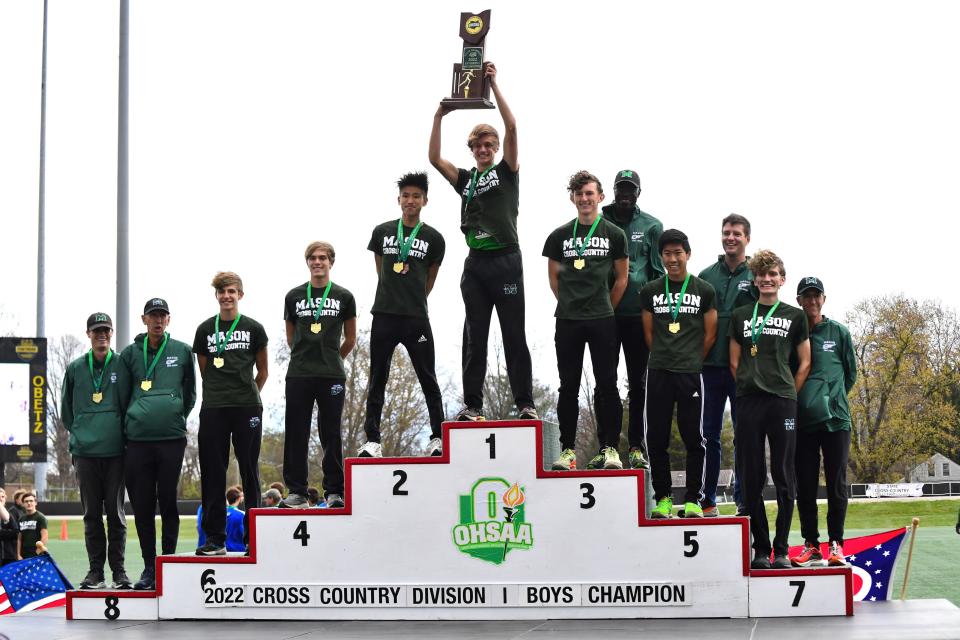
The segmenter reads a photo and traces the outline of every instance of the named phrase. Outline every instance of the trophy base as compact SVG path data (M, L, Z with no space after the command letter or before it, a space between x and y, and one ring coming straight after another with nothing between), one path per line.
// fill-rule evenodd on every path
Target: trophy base
M495 104L488 99L484 98L445 98L440 102L450 110L465 109L496 109Z

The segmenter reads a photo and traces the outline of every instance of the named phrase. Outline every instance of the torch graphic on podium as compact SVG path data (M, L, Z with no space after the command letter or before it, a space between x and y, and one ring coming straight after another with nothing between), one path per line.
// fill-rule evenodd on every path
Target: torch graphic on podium
M525 496L518 483L515 482L502 496L502 502L505 515L505 522L512 528L513 526L513 518L518 507L523 504L525 500ZM507 552L510 538L507 538L504 543L503 552L503 557L504 561Z

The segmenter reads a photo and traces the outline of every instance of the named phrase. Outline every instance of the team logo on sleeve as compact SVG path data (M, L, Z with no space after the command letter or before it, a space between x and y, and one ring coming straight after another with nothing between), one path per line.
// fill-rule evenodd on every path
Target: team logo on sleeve
M823 343L823 352L835 352L836 342L834 341L825 340Z
M484 477L474 483L469 494L459 496L459 508L460 522L453 529L453 541L460 551L481 560L497 564L504 563L509 552L517 549L528 550L533 544L532 525L526 522L525 505L526 495L518 483L511 484L502 478Z

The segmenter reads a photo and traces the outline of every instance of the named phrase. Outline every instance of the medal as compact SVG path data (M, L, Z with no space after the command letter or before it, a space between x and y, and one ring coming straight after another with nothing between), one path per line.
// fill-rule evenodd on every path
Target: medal
M403 269L403 265L404 266L402 262L395 262L393 266L393 271L396 273L402 273Z
M578 259L575 259L573 264L574 268L578 270L582 270L584 268L585 264L585 259L581 258L576 258Z
M675 303L671 306L670 302L669 277L665 275L664 280L665 291L667 302L667 307L673 321L668 324L668 331L673 334L677 334L680 330L680 324L678 318L680 305L688 286L691 274L687 273L683 282L680 292L677 297Z
M140 384L140 388L144 391L149 391L152 387L152 381L150 380L143 380Z
M164 332L164 338L162 343L158 349L152 361L148 367L148 355L147 353L149 344L148 339L144 338L143 349L143 359L145 371L145 379L141 381L140 388L144 391L149 391L152 387L152 382L150 379L164 351L168 341L169 336L168 332Z
M218 356L213 359L213 363L216 368L222 368L224 365L224 358Z
M224 352L226 345L230 341L239 322L242 316L239 313L233 321L222 343L220 342L219 319L219 313L215 318L216 352L217 356L213 358L213 364L215 368L222 368L224 365L224 359L221 354Z
M758 348L756 344L752 344L751 347L750 352L751 356L756 357L758 352Z
M91 349L87 354L88 366L94 390L92 394L92 399L93 403L98 404L102 402L103 394L101 390L102 384L103 376L112 358L113 353L112 350L108 351L105 358L103 366L100 370L99 375L94 374L94 365L93 350Z
M97 391L92 394L92 401L95 403L99 404L102 400L103 396L102 392Z
M673 322L668 325L668 329L671 333L675 334L679 332L680 330L680 323L678 322Z
M588 246L600 220L603 216L599 214L594 220L588 232L579 247L575 247L577 257L573 263L574 268L581 271L585 266L585 260L583 257L583 253ZM573 241L576 246L578 223L579 218L575 218L573 222Z
M311 324L310 329L312 333L316 334L320 333L321 329L321 323L317 322Z
M324 307L333 283L331 279L327 284L324 290L319 306L316 306L313 315L313 322L310 326L311 333L318 334L321 330L321 324L319 320L321 312ZM312 292L312 284L309 280L306 285L307 289L307 306L309 307L313 301ZM396 267L402 267L402 263L396 263L393 270L397 271Z
M762 331L762 327L766 325L769 320L780 304L779 299L769 310L763 318L759 326L757 325L757 321L759 305L759 300L755 303L751 320L751 346L750 353L752 357L756 357L758 352L758 341Z

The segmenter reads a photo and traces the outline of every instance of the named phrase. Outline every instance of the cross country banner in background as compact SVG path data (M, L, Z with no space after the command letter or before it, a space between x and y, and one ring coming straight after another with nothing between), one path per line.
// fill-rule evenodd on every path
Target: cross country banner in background
M0 567L0 615L66 605L65 591L74 589L49 554L44 553L36 556Z
M907 531L906 527L898 529L845 540L843 547L845 559L852 568L854 601L864 601L869 602L887 600L890 584L892 580L896 558ZM789 552L790 557L800 553L802 545L790 547ZM823 543L820 548L825 559L829 554L829 543Z

